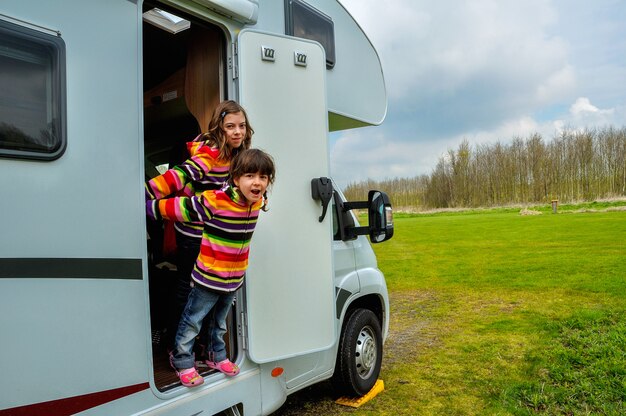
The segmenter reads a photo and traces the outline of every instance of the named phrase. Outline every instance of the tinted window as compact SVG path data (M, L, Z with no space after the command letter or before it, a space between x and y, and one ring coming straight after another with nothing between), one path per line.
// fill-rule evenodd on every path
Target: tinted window
M24 158L55 159L61 155L65 147L65 46L61 37L48 34L0 20L0 156Z
M326 63L328 68L332 68L335 62L334 26L331 18L311 6L300 0L286 0L286 34L297 37L317 41L324 47L326 55Z

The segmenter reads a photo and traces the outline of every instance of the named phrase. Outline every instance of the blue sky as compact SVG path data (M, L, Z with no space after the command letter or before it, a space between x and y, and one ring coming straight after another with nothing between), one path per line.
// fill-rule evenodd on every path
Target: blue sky
M341 187L353 182L429 174L441 156L465 139L471 144L508 142L515 137L525 138L539 132L547 142L562 130L626 125L626 2L622 0L438 0L340 0L365 31L378 51L385 75L388 98L387 117L382 125L331 134L331 171Z

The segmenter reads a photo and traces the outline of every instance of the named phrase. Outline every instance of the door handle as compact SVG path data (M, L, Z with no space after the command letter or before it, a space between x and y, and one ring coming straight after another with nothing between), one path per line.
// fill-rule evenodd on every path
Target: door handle
M326 215L328 206L333 194L333 188L331 178L323 177L311 179L311 192L313 200L320 200L322 207L322 215L318 218L319 222L322 222Z

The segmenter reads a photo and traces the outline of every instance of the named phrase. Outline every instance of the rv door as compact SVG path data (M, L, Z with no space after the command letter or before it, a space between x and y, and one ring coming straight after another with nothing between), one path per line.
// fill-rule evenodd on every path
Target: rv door
M277 178L269 193L269 211L261 213L251 245L250 264L246 279L246 292L249 356L253 361L262 363L329 348L335 341L334 320L332 242L330 214L320 223L321 205L311 197L311 182L313 178L329 176L328 133L325 76L326 67L324 51L318 43L247 30L241 32L238 40L239 96L254 129L253 146L269 152L276 162Z

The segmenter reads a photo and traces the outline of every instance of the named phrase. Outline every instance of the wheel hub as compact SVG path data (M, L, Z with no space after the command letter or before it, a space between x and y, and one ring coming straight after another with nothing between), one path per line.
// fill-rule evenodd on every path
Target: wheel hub
M367 326L361 330L356 343L355 358L356 369L360 377L364 379L368 378L374 369L377 357L377 349L376 342L372 328Z

